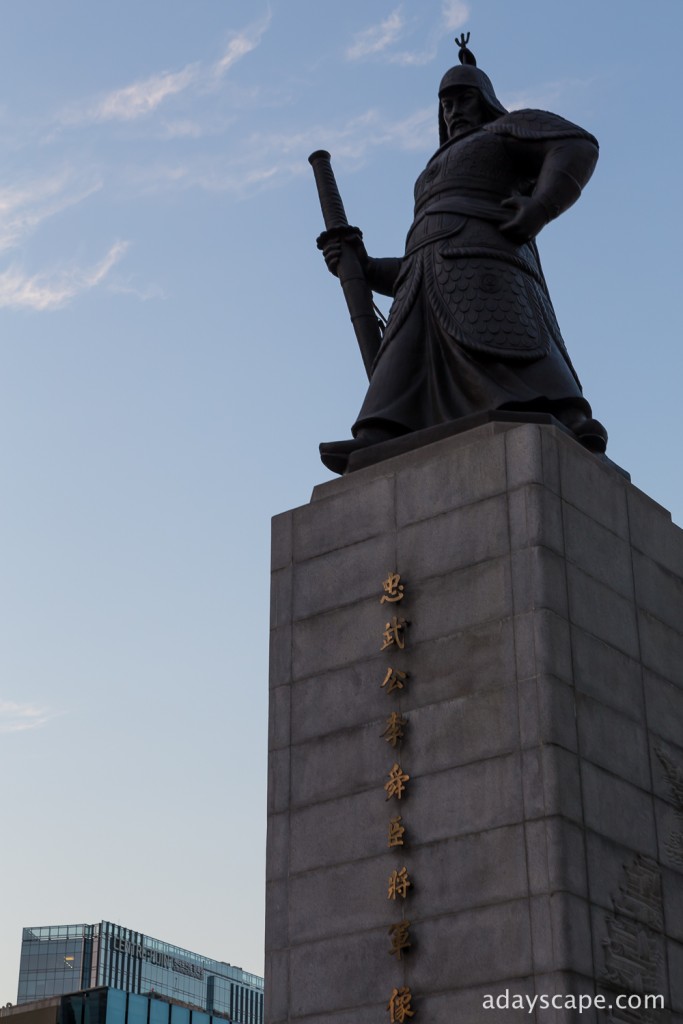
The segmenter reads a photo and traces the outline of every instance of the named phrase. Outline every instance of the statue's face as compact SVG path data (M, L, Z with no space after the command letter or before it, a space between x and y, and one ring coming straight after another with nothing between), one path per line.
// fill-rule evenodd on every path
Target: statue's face
M487 120L485 104L478 89L465 86L456 86L445 91L440 98L442 110L449 138L453 138L462 133L483 124Z

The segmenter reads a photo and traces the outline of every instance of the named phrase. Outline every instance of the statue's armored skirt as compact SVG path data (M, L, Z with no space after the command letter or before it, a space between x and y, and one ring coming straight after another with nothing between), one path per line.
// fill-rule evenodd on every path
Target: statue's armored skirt
M498 227L511 216L500 204L512 195L529 195L541 175L549 191L553 192L553 174L561 175L574 139L598 144L588 132L555 115L533 109L509 113L441 145L415 185L415 219L408 235L405 256L395 264L394 300L382 344L374 367L367 395L353 431L376 424L396 433L421 429L489 408L591 414L564 344L544 279L535 242L518 245L503 235Z

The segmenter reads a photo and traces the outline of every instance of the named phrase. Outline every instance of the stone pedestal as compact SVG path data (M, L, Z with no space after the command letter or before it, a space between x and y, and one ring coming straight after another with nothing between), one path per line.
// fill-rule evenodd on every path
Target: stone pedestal
M316 487L310 503L273 519L266 998L266 1024L378 1024L410 1007L410 1024L469 1024L523 1021L683 1021L683 535L663 509L554 426L492 423ZM612 1011L528 1011L527 997L605 994ZM616 1009L617 994L662 993L667 1012ZM403 600L380 603L391 573L400 574ZM386 794L394 764L408 777L400 799ZM390 953L402 921L410 924L401 958ZM387 895L405 867L410 886L405 897ZM403 846L389 846L390 820L405 829ZM385 645L395 615L404 647ZM392 720L405 735L391 746ZM525 998L525 1009L514 1009L513 995Z

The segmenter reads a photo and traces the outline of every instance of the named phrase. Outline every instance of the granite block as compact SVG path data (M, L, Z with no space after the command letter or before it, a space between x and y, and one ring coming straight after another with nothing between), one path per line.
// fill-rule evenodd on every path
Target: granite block
M634 548L653 559L679 576L683 576L683 531L673 523L669 512L635 487L629 487L628 492L628 507L631 542Z
M598 581L572 564L567 563L567 578L569 598L569 616L572 624L595 636L633 658L639 658L636 612L632 602Z
M271 630L270 637L269 682L270 688L275 688L287 684L291 681L292 665L292 629L290 624Z
M457 915L431 919L415 925L415 947L409 963L410 978L416 992L427 992L478 985L526 976L532 972L532 956L527 901L517 900L463 912ZM496 950L496 957L491 955L492 950Z
M556 553L541 547L530 547L512 552L510 561L511 567L514 613L518 615L541 608L550 610L567 619L567 590L565 578L565 561Z
M536 1018L529 1015L529 1005L534 1006L534 980L530 978L519 978L500 985L469 986L465 989L460 989L428 995L423 994L415 1004L423 1019L432 1024L451 1024L461 1021L471 1024L528 1024ZM521 998L523 1009L515 1003L514 996Z
M582 767L583 806L586 827L639 853L652 857L657 857L657 849L652 798L640 789L585 761Z
M662 887L662 899L664 910L664 923L665 933L679 943L683 943L683 885L681 881L681 874L662 865L661 869Z
M411 592L410 610L407 606L404 615L410 622L407 646L449 635L487 622L507 618L511 608L511 597L508 558L500 558L478 564L444 576L434 578L418 585Z
M638 606L680 634L683 633L683 579L662 567L658 563L636 551L633 555L636 599Z
M579 748L582 757L645 790L650 788L650 770L646 730L629 718L579 693L577 697Z
M506 500L504 494L405 526L397 535L397 550L396 563L408 584L434 576L441 575L506 554L509 548Z
M271 629L286 626L292 621L292 585L293 579L292 566L274 571L271 575L270 610L270 621Z
M294 564L292 591L292 617L296 620L356 603L365 598L374 600L380 612L380 598L383 593L382 583L396 567L396 551L394 538L390 533L382 536Z
M507 489L511 491L520 486L531 483L545 483L544 453L541 442L541 436L545 429L533 424L523 424L507 432L505 436L505 446L507 481Z
M611 589L615 591L628 600L632 600L634 591L631 549L627 540L613 532L565 501L563 505L563 519L566 542L565 552L567 559Z
M269 950L286 949L289 945L289 884L286 878L266 882L266 931L269 937Z
M652 790L655 796L677 808L683 811L683 750L681 746L683 742L683 735L678 734L676 745L653 736L650 746L650 757L652 777Z
M292 563L292 530L293 514L290 510L272 517L271 524L271 571L287 567Z
M677 631L673 630L646 611L638 611L638 630L642 660L644 666L683 689L683 636Z
M606 1024L604 1012L588 1007L587 998L592 999L595 994L595 984L592 977L566 972L557 971L549 974L536 974L535 979L535 992L539 994L539 1001L536 1012L538 1024ZM552 999L561 1001L563 1008L553 1007ZM545 995L547 1003L540 1001ZM573 1005L569 1005L570 997L573 1001Z
M555 428L541 430L541 446L543 462L543 485L557 494L561 494L561 481L559 451L559 443L566 443L566 438L562 437L562 432Z
M514 624L516 673L518 680L526 680L541 675L551 676L567 682L572 682L572 665L569 624L565 618L548 609L540 608L515 616Z
M387 955L389 942L386 927L376 930L300 944L292 947L290 954L290 991L289 1012L291 1019L314 1014L322 1014L333 1009L339 1010L376 1002L379 993L389 995L396 982L397 971L395 959Z
M556 746L547 745L538 748L525 750L522 754L522 769L524 792L524 814L526 820L558 815L582 824L582 814L579 761L575 754Z
M316 1013L309 1015L287 1018L286 1024L296 1020L297 1024L375 1024L379 1021L388 1020L387 1007L387 999L391 992L384 994L378 992L374 995L383 997L377 1002L324 1014Z
M614 898L619 892L619 886L624 884L624 873L630 865L634 864L638 856L633 850L616 842L611 838L586 830L585 837L590 901L595 907L602 908L608 915L614 912Z
M401 527L421 519L430 519L439 514L505 492L506 486L505 445L504 434L479 440L467 445L457 444L451 458L443 458L452 444L452 439L423 451L423 457L409 465L397 481L396 500L396 524Z
M386 851L379 857L329 867L292 876L290 880L291 894L291 911L290 926L293 939L297 944L356 933L373 928L385 931L396 915L396 904L387 899L387 879L395 862Z
M617 710L639 722L643 721L645 711L642 684L642 670L639 662L587 632L574 627L571 631L571 643L574 670L573 681L577 691L584 693L601 703Z
M657 853L654 854L662 865L683 877L683 801L677 807L659 799L654 799L654 814L656 822L656 845Z
M357 603L294 622L292 628L292 679L298 679L341 668L380 653L385 619L379 603L372 598Z
M270 750L268 764L268 814L278 814L288 809L290 800L290 749L287 745L284 749Z
M668 944L668 955L667 962L670 992L670 999L669 1006L674 1011L683 1012L683 944L671 941Z
M525 833L529 892L533 895L567 892L588 899L588 887L584 833L581 827L560 817L548 817L525 823Z
M269 814L268 818L266 848L266 880L274 880L284 878L289 874L289 812L276 814Z
M576 714L574 693L573 688L548 676L542 676L526 680L518 683L519 725L521 747L530 747L542 744L551 744L563 747L575 753L577 749Z
M424 845L412 844L403 851L393 850L391 862L386 868L407 866L413 885L406 904L416 921L448 914L456 914L463 910L525 897L528 889L526 871L524 833L521 825L494 829Z
M407 714L406 736L403 745L403 756L414 775L427 774L514 751L519 747L516 694L511 687L448 700L412 710Z
M293 874L312 869L380 855L387 850L388 806L384 799L385 795L381 788L377 791L373 790L300 809L291 813L290 832L290 869ZM390 814L402 813L400 807Z
M298 562L374 537L392 532L394 527L394 476L385 474L356 486L357 481L350 479L338 482L345 485L340 493L328 495L338 481L330 481L332 488L325 485L313 492L320 495L319 499L294 510L294 557Z
M553 940L553 926L551 910L551 896L545 895L532 897L528 902L529 925L531 934L532 964L534 974L554 970L556 957Z
M297 744L320 737L339 730L366 724L370 720L379 719L388 710L388 698L381 685L386 672L385 660L380 654L376 657L298 681L291 685L291 701L292 743Z
M413 777L409 798L404 803L404 810L396 806L396 801L389 802L393 813L401 813L410 831L411 841L426 843L517 823L523 820L522 805L521 765L519 755L507 755L436 773Z
M545 487L537 485L529 485L507 493L508 506L510 545L514 549L535 546L545 547L562 555L564 551L564 539L561 500Z
M450 636L438 637L419 644L412 644L404 665L410 668L410 677L401 696L402 704L407 709L514 684L514 663L515 649L512 620L508 618L491 621L457 632Z
M270 690L268 723L269 727L268 746L270 751L289 746L290 740L290 718L291 688L286 685Z
M683 745L683 690L673 683L650 672L645 671L643 675L645 699L646 717L648 728L651 732L673 743Z
M683 1012L683 945L679 942L668 942L668 959L670 994L671 1001L669 1005L673 1011Z
M384 798L383 785L387 781L389 769L400 754L384 742L381 735L385 726L384 720L376 720L357 727L326 735L291 748L291 807L297 808L370 789L374 790L380 799Z
M594 458L587 457L587 453L574 442L558 434L557 439L560 467L561 489L563 500L573 505L588 516L622 538L628 539L629 529L626 496L627 482L617 471Z
M549 899L552 927L553 968L590 976L593 966L591 943L591 920L589 904L584 900L568 893L554 894L549 897L534 897L534 900Z
M266 953L265 962L264 997L264 1015L266 1021L271 1022L288 1019L288 1004L289 986L288 982L289 970L289 950L274 950Z

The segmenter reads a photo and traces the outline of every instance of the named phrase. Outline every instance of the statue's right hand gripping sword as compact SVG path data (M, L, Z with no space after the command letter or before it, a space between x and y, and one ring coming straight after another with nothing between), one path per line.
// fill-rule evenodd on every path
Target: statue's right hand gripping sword
M362 238L362 234L358 228L349 225L331 165L329 152L319 149L308 157L313 169L326 230L317 241L320 248L331 238L338 238L341 243L341 250L337 271L368 377L370 378L373 365L381 343L381 328L374 309L372 291L366 280L359 258L353 243L353 238Z

